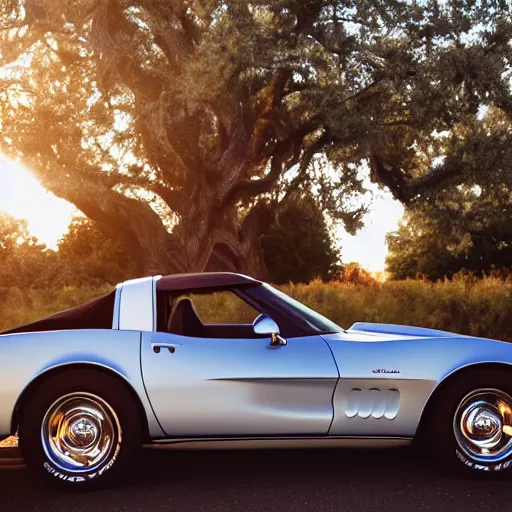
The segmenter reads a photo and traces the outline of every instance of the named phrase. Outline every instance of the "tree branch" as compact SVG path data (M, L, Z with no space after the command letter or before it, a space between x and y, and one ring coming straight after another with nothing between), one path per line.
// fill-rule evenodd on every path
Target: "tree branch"
M164 185L159 183L155 183L149 188L161 198L170 209L172 211L177 214L181 214L184 208L183 201L183 193L172 190Z
M372 154L370 160L372 176L372 181L381 183L387 187L396 199L405 204L409 204L423 191L435 188L447 182L456 178L459 183L463 180L465 173L469 170L469 166L458 159L453 161L453 165L445 164L433 168L422 176L414 180L407 182L401 169L397 168L388 168L377 154Z
M297 171L297 174L287 187L287 191L281 202L285 203L305 180L307 171L314 155L324 148L325 144L329 142L330 136L327 131L322 136L309 147L304 152Z
M280 158L275 156L271 158L270 171L264 178L253 180L245 180L237 184L226 198L224 204L230 204L239 200L248 199L269 192L273 187L281 175L283 170L284 158Z
M419 123L413 120L404 119L400 120L392 121L380 123L380 125L385 127L406 126L411 127L416 128L414 127L419 127Z
M109 231L113 232L129 247L133 250L132 254L144 262L151 260L164 262L170 258L156 257L165 251L171 237L167 231L160 218L147 203L126 196L114 191L96 181L92 182L85 179L76 179L66 176L64 168L56 180L42 178L42 184L56 195L72 203L88 217L102 226Z

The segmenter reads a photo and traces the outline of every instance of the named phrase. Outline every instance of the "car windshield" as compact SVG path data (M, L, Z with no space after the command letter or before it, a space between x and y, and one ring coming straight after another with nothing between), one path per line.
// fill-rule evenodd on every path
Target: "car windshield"
M279 290L267 284L263 284L264 288L271 293L276 296L287 304L288 308L293 310L306 320L314 329L324 334L342 332L344 332L344 329L320 314L296 300Z

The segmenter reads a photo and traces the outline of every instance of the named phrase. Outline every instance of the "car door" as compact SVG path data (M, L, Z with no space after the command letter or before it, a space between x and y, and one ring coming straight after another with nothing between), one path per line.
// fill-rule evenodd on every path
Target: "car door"
M327 343L319 336L289 338L286 346L270 346L270 338L249 338L227 339L190 337L162 332L143 333L141 361L145 386L154 411L167 436L180 437L198 436L205 437L228 436L327 435L333 417L332 399L338 376L337 368Z

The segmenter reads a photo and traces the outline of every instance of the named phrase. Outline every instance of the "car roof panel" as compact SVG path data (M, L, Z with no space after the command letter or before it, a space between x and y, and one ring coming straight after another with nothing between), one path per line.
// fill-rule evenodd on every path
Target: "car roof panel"
M235 287L242 288L257 286L262 282L242 274L227 272L205 272L200 273L174 274L162 277L157 281L156 286L157 290L162 291L182 291L187 290L192 291L212 289L212 291Z

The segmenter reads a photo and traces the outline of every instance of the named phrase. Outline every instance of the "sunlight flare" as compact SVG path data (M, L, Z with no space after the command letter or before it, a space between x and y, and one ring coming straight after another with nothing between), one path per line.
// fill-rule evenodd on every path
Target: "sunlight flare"
M66 201L58 198L43 188L27 168L18 163L7 160L0 155L0 210L14 217L26 219L30 233L37 237L40 241L46 244L51 248L56 248L58 240L67 230L71 218L78 213L75 207Z

